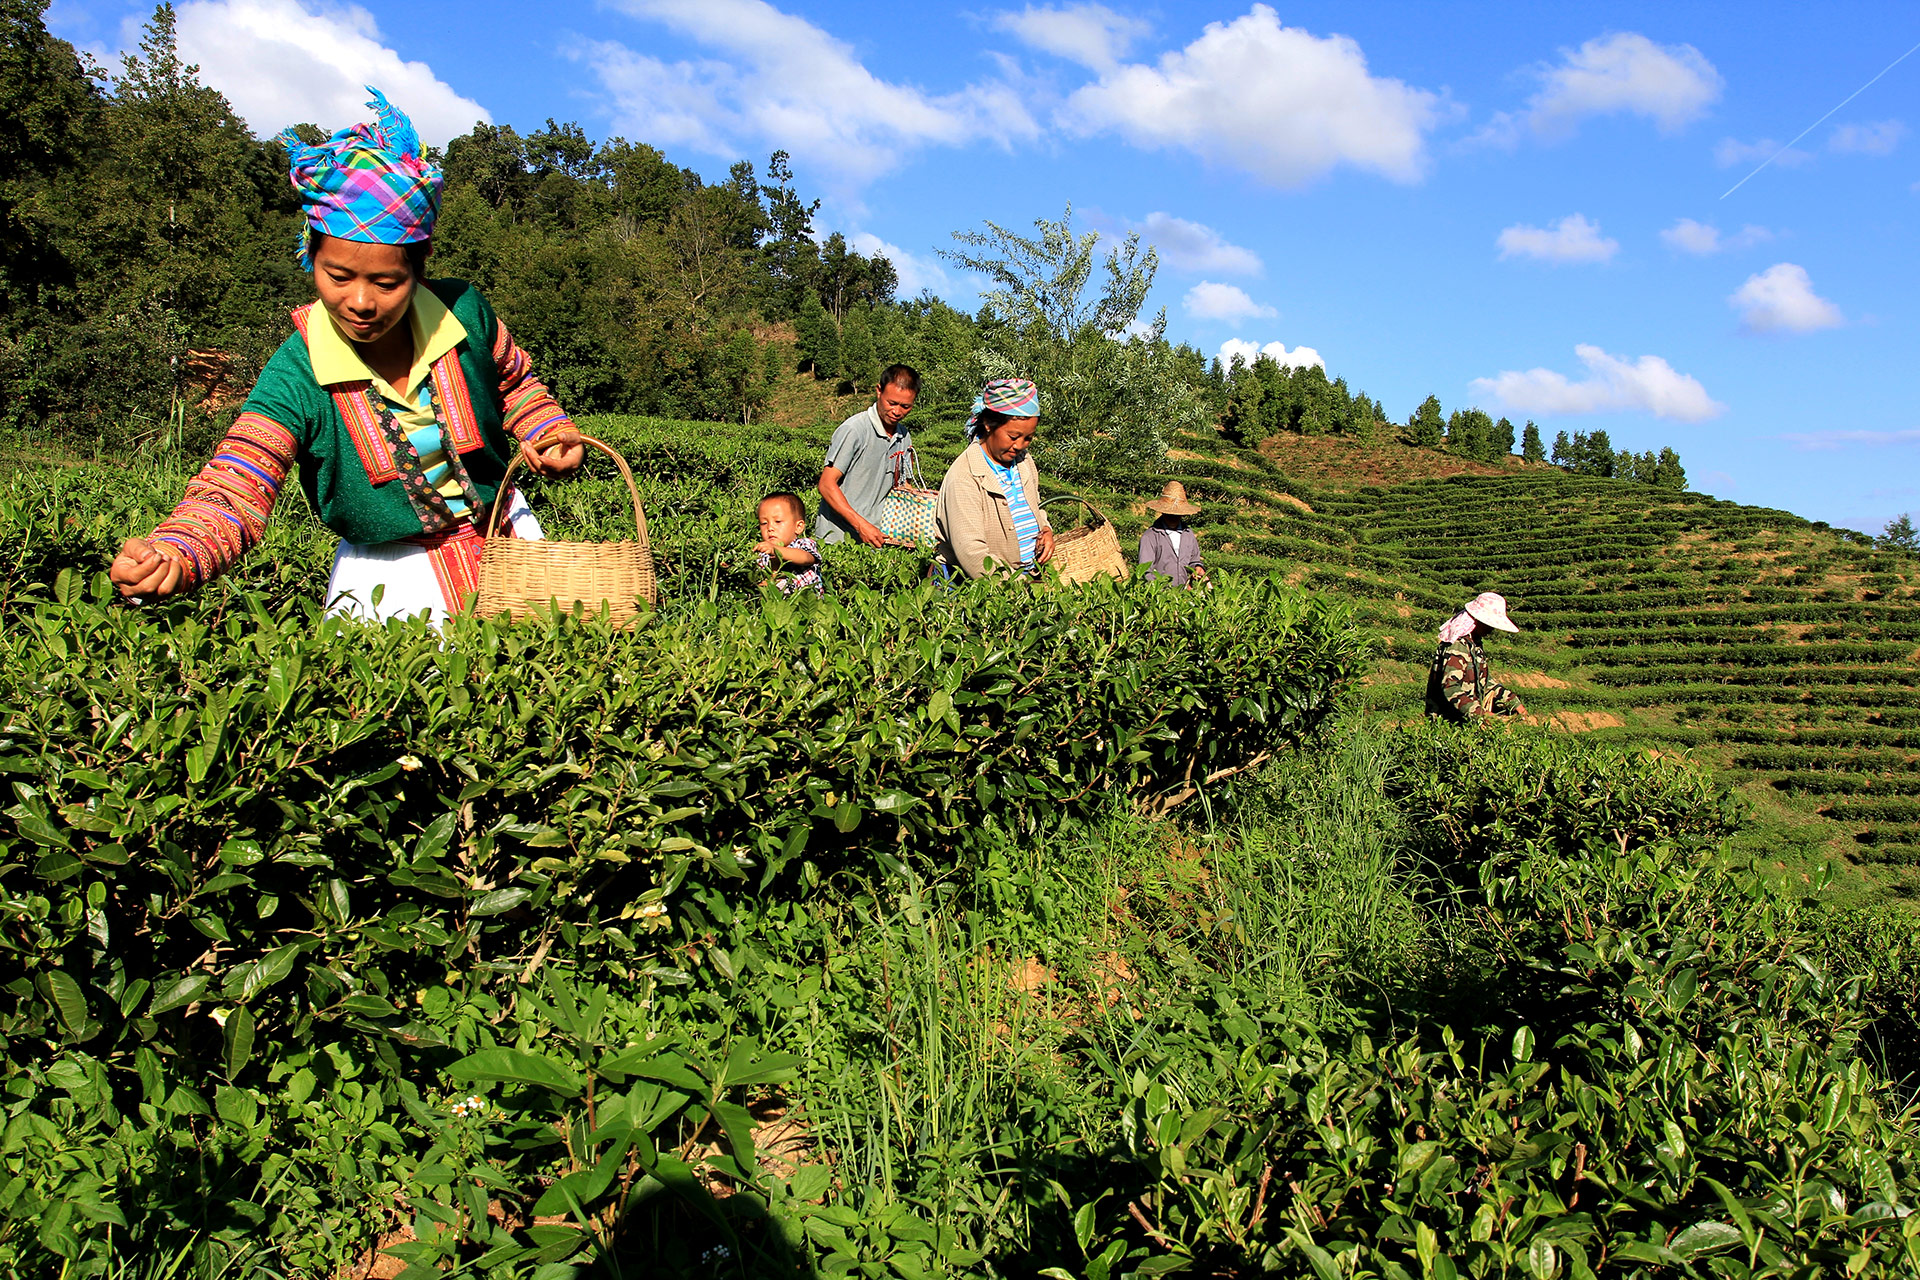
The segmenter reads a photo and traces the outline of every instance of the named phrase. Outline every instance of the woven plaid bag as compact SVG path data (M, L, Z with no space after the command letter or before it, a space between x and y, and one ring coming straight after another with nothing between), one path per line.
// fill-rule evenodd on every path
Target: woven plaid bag
M918 465L916 452L909 449L894 487L882 501L876 523L884 536L887 545L906 547L930 546L937 541L937 520L938 490L927 487Z

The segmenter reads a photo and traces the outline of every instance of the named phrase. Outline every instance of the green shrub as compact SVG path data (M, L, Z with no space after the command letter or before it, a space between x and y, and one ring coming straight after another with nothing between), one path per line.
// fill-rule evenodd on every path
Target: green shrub
M1481 856L1538 842L1567 854L1592 844L1633 846L1664 839L1714 840L1732 832L1741 813L1736 799L1698 766L1627 747L1575 740L1563 734L1517 726L1505 731L1490 725L1452 725L1432 720L1400 734L1394 792L1417 831L1425 832L1429 848L1448 860Z
M423 1091L439 1083L431 1057L448 1035L418 1004L453 975L478 974L477 993L501 1000L550 947L622 978L703 961L705 920L688 891L751 894L743 879L805 892L826 868L865 864L902 844L952 845L991 818L1019 825L1172 789L1309 735L1354 676L1365 649L1345 606L1273 583L1222 578L1205 594L1105 582L1079 590L985 582L952 593L844 591L825 601L765 599L746 609L691 608L627 632L565 618L513 624L461 617L439 633L418 621L374 627L319 617L314 603L266 605L244 594L141 611L86 602L69 574L0 636L0 762L14 801L0 819L0 949L15 977L0 995L9 1079L83 1059L101 1066L120 1114L170 1102L233 1126L236 1144L291 1137L258 1119L258 1102L289 1058L340 1044ZM89 1205L127 1193L109 1170Z

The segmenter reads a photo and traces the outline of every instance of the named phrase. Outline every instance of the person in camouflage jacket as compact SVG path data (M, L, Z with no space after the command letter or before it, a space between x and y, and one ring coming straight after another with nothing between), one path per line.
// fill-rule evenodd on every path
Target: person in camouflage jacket
M1431 664L1426 694L1426 713L1460 722L1484 715L1526 715L1526 709L1516 693L1492 681L1490 668L1481 645L1481 637L1494 630L1517 632L1518 628L1508 618L1504 598L1494 592L1481 593L1440 629L1438 647Z

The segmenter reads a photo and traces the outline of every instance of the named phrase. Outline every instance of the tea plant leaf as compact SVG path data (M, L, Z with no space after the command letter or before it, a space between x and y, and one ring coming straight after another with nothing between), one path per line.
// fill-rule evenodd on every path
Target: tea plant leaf
M180 978L170 983L156 984L152 1001L147 1010L148 1017L156 1016L194 1001L207 989L211 976L205 973L194 973Z
M69 1038L81 1038L89 1020L89 1006L81 987L70 975L61 970L51 970L41 975L37 982Z
M544 1055L518 1049L496 1048L472 1053L447 1068L449 1077L464 1081L497 1081L541 1087L565 1098L580 1095L583 1086L579 1076Z
M234 1081L251 1057L255 1035L255 1022L253 1013L246 1005L240 1005L228 1014L224 1028L224 1073L227 1080Z

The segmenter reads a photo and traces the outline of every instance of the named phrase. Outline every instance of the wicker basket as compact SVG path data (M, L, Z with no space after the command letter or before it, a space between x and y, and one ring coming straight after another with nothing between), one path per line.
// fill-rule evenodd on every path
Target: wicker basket
M1042 507L1061 501L1076 502L1087 508L1097 522L1089 526L1056 534L1054 552L1049 564L1058 568L1060 579L1067 583L1083 583L1103 574L1125 581L1130 575L1130 564L1121 549L1114 525L1086 500L1070 495L1064 495L1043 502Z
M650 606L656 601L657 587L644 512L630 468L618 452L595 438L582 436L582 441L613 458L631 494L637 539L604 543L517 539L496 537L507 503L497 501L485 542L479 574L478 613L491 617L504 612L518 619L551 605L568 612L577 604L588 614L597 616L604 605L612 621L630 624L639 611L639 600ZM524 457L516 454L500 484L503 494Z

